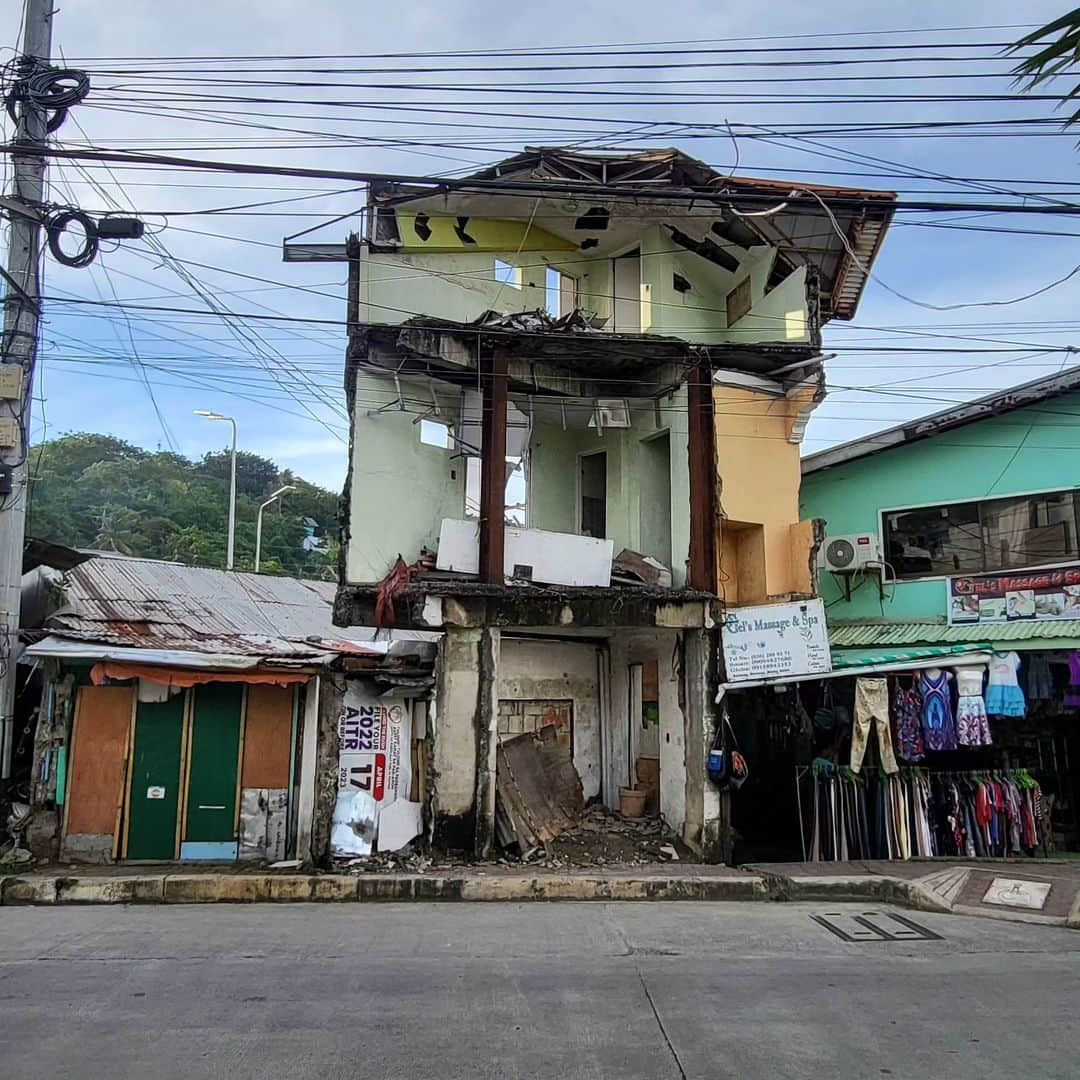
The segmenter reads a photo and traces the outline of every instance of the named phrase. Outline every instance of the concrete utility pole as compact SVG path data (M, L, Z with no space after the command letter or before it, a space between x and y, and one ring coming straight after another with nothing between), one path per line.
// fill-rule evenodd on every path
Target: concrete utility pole
M13 150L14 198L4 203L10 217L10 238L5 278L3 334L0 344L0 478L0 744L0 786L5 786L11 775L22 569L28 489L28 462L33 375L37 349L40 307L39 264L41 233L40 215L44 194L45 159L40 151L46 146L49 111L29 93L19 100L14 143L38 151L23 155ZM26 0L23 53L16 63L27 77L50 66L53 0Z

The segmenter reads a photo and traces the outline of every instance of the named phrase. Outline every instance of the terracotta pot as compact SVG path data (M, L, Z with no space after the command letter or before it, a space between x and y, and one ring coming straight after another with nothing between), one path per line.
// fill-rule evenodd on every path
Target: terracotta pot
M620 811L623 816L629 818L638 818L643 815L646 801L648 796L648 791L644 789L624 788L619 789L619 797Z

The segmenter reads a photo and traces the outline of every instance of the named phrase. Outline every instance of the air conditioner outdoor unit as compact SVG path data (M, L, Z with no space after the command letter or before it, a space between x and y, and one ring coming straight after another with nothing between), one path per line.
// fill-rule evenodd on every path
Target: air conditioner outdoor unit
M830 537L826 537L822 550L821 562L825 569L832 572L841 573L856 571L871 565L881 563L877 537L872 534L849 534Z

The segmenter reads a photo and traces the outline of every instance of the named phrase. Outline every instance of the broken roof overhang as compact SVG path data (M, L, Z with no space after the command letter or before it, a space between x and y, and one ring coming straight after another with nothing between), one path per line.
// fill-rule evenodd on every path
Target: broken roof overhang
M507 352L510 393L618 397L653 397L684 382L689 368L707 362L712 370L740 371L767 377L780 371L792 378L801 370L803 378L820 355L815 344L748 343L696 344L677 338L643 334L623 334L559 325L542 313L530 312L504 316L488 313L472 324L419 316L401 324L364 324L353 329L349 345L349 361L404 374L422 375L467 386L475 384L479 356L489 356L498 346ZM649 392L642 394L642 383L648 384Z
M28 658L50 658L72 662L96 662L107 661L201 670L244 672L276 667L289 669L314 671L330 662L337 655L330 653L300 658L262 657L253 655L146 648L128 645L110 644L98 640L75 638L51 633L41 641L26 648L22 656Z
M407 205L437 215L494 216L506 219L527 219L544 205L546 227L557 233L551 213L575 219L574 239L580 241L579 231L594 235L588 215L601 207L611 212L632 204L636 216L686 217L692 208L715 206L717 218L706 231L741 249L768 244L779 253L772 273L780 280L798 266L812 266L819 274L823 317L852 318L894 212L895 192L724 175L675 148L625 154L583 153L556 147L533 148L440 188L436 179L431 187L383 182L371 185L369 203L374 208ZM834 230L822 203L836 221L843 238Z
M962 405L949 408L804 457L800 466L804 475L899 446L929 438L989 418L1031 406L1058 396L1080 390L1080 365L1064 371L984 396Z

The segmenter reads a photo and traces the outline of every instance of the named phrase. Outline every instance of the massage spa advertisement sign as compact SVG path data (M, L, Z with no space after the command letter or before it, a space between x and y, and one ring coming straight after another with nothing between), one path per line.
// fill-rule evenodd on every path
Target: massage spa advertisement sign
M947 582L949 623L961 625L1068 619L1080 620L1080 563L1031 571L950 577Z
M722 629L722 643L727 683L731 683L828 673L832 668L823 603L819 598L811 601L728 609Z

